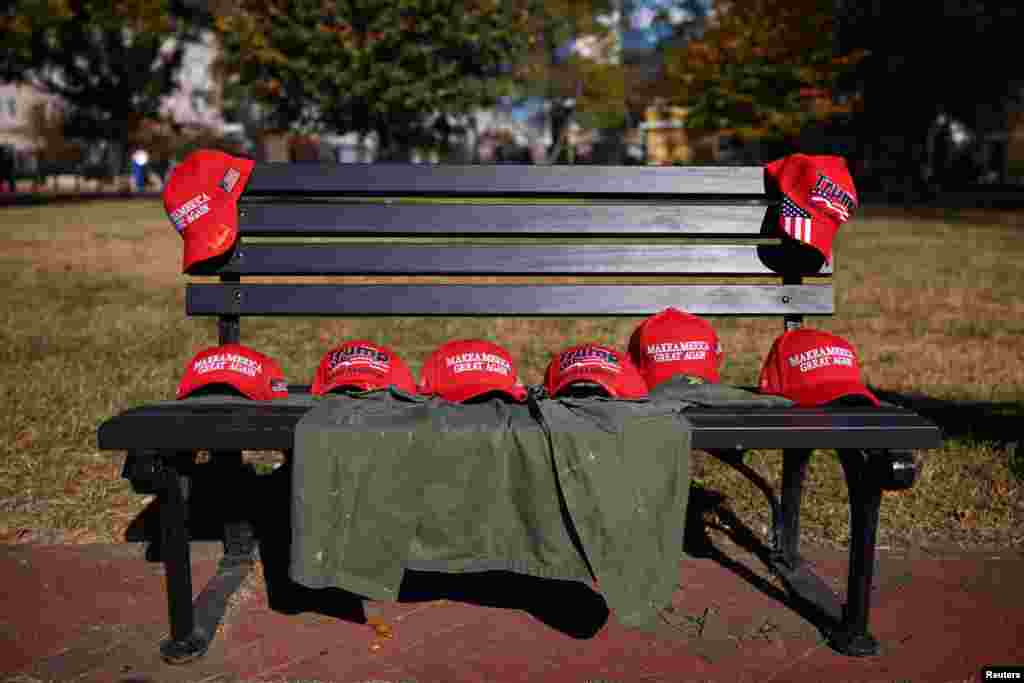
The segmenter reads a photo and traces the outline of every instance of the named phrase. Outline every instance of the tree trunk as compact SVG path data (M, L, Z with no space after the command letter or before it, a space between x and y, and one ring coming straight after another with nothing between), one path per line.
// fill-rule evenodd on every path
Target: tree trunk
M123 140L117 139L110 139L107 153L107 168L116 189L121 189L120 184L120 175L124 165L126 144Z
M377 161L386 162L393 162L408 163L411 158L411 149L408 141L401 136L396 136L387 126L377 129L379 144L378 148Z
M375 162L379 162L390 161L391 150L392 146L392 136L386 126L376 129L378 145L377 145Z

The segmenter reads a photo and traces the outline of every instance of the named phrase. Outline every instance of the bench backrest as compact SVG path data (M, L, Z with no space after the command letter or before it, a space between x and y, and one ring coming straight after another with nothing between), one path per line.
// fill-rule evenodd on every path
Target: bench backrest
M188 284L186 313L220 317L221 344L238 340L241 315L412 316L646 316L670 305L703 316L781 316L791 327L807 316L833 314L832 268L814 251L776 232L777 199L767 194L762 167L432 166L406 165L257 164L239 206L240 238L231 257L214 272L221 282Z

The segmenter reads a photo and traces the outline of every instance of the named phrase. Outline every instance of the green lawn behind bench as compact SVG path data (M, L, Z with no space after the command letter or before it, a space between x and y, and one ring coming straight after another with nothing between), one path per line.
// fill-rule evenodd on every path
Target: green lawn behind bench
M194 352L217 341L214 320L185 318L180 241L157 202L135 200L0 209L0 269L7 284L0 295L0 385L4 394L0 425L0 542L79 542L123 540L125 528L147 503L120 478L121 455L96 450L96 426L120 410L149 401L171 398L184 365ZM861 354L868 382L887 391L922 393L937 399L993 403L986 411L1006 423L1024 411L1024 217L980 212L912 216L904 212L862 209L837 238L837 317L807 322L848 337ZM624 347L638 319L269 319L243 320L242 340L279 360L291 382L309 383L320 356L329 346L345 338L366 337L396 347L417 374L426 355L446 338L479 336L497 341L513 352L525 382L539 383L551 352L576 341L595 340ZM879 541L882 546L903 547L908 544L1021 547L1022 495L1020 456L978 431L925 454L921 482L910 491L885 495ZM825 451L814 459L808 481L803 526L807 535L821 543L842 544L847 536L846 486L834 455ZM781 327L781 320L712 319L727 351L723 382L755 386L761 361ZM696 454L693 463L696 482L726 496L726 505L759 533L769 520L763 498L743 477L713 459ZM778 453L751 452L748 462L772 482L779 476Z

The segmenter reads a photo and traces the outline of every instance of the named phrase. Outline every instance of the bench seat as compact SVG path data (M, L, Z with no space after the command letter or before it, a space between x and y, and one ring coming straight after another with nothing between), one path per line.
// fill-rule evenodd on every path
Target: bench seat
M926 449L942 447L941 436L933 423L911 411L898 407L825 409L805 408L712 408L692 407L684 413L693 425L692 447L699 449L736 449L740 450L805 448L826 449ZM105 422L99 430L99 448L105 450L292 450L295 426L311 405L303 406L303 399L315 400L304 386L291 386L289 401L283 404L246 402L241 400L212 403L167 402L133 408Z

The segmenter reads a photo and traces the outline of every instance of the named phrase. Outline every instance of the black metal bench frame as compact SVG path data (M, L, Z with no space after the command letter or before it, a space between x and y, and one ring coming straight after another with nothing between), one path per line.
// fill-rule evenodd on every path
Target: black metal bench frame
M782 316L786 330L801 325L805 316L834 315L832 269L816 252L774 231L778 201L759 167L603 167L257 164L239 206L241 237L231 253L208 269L220 282L187 284L187 315L218 317L219 343L239 342L243 316L645 316L671 305L704 316ZM825 634L836 651L852 656L875 655L880 649L868 626L881 491L912 486L915 474L911 450L941 447L941 435L936 425L904 408L849 408L821 409L691 409L694 448L709 451L745 475L766 494L771 507L770 566L793 595L816 607L828 625ZM99 426L100 449L129 451L123 474L139 492L158 493L171 635L160 647L166 662L183 663L205 654L228 596L241 583L252 562L255 541L247 519L225 521L225 555L215 577L193 605L186 506L193 453L206 450L229 476L244 450L292 450L295 426L305 410L298 407L241 401L231 406L168 404L130 408ZM836 449L849 484L851 520L848 581L845 604L808 567L798 552L802 484L813 449ZM742 460L749 449L783 449L781 496ZM307 276L403 276L414 281L400 284L309 284ZM519 278L515 284L414 282L420 276ZM249 283L243 277L289 276L284 283ZM574 284L552 284L551 277L576 277ZM292 394L309 388L292 385Z

